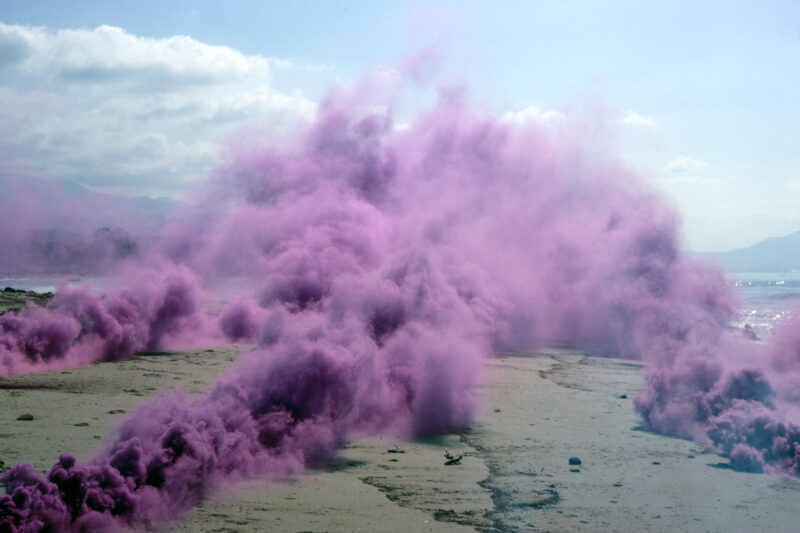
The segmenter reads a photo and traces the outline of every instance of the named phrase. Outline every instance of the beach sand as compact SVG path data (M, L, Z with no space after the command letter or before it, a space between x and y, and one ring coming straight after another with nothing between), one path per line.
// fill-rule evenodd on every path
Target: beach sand
M331 467L275 482L254 480L218 491L181 521L164 527L173 532L286 531L795 531L800 484L792 480L732 471L726 459L692 442L642 431L631 400L642 386L641 366L635 362L598 358L561 349L512 355L486 361L483 383L477 390L479 408L475 423L460 435L446 435L418 442L402 442L391 434L353 440L340 452ZM115 423L155 391L179 387L191 393L203 391L238 357L236 347L188 352L139 355L126 362L96 364L78 369L0 379L0 458L6 466L29 461L40 471L50 467L61 452L69 451L84 460L100 445ZM464 456L460 465L445 466L444 449ZM580 458L581 465L569 465L570 456ZM406 453L387 453L396 444ZM32 414L33 420L16 420L22 414Z

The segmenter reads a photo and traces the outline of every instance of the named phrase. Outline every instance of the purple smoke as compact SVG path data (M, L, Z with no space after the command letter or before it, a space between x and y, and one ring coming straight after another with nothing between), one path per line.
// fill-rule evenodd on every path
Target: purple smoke
M18 314L7 313L0 316L0 376L76 366L93 362L124 359L139 351L160 349L169 344L194 345L210 320L200 308L203 299L195 277L185 268L165 265L158 269L143 269L127 278L129 286L98 296L87 289L64 289L58 292L46 310L30 304ZM195 340L190 344L187 340L190 333Z
M0 255L0 273L7 275L56 274L64 275L87 274L97 275L113 272L119 265L145 251L152 237L175 214L169 215L167 210L175 202L140 198L128 198L95 192L74 183L58 183L31 176L14 176L0 175Z
M690 438L714 447L729 456L733 467L742 470L800 477L800 425L797 412L800 356L800 321L785 323L769 346L735 339L717 343L713 351L690 351L686 349L662 368L649 367L646 371L648 386L646 392L636 398L636 407L643 416L649 429Z
M473 418L472 388L478 382L481 359L501 350L564 344L603 355L639 358L647 363L647 389L635 402L650 429L697 439L729 454L736 468L797 474L798 429L790 420L798 354L797 328L781 335L770 349L731 334L727 325L735 310L735 298L718 271L681 254L677 217L654 193L615 162L590 151L565 128L553 134L537 124L514 125L476 114L454 93L446 93L437 107L404 129L396 128L379 92L367 81L350 90L337 90L321 103L314 123L270 146L231 145L229 161L217 170L212 184L217 205L203 218L170 223L153 247L179 271L142 296L131 288L98 299L80 291L59 295L48 311L28 311L21 317L3 317L2 360L36 362L90 351L87 360L114 359L203 328L205 314L198 312L200 286L233 292L233 302L214 319L228 339L259 344L203 396L159 395L123 422L114 438L84 465L65 453L45 477L20 464L4 475L7 494L0 498L0 527L13 531L74 531L140 524L176 517L217 486L248 476L292 472L326 461L348 437L392 428L411 437L465 427Z

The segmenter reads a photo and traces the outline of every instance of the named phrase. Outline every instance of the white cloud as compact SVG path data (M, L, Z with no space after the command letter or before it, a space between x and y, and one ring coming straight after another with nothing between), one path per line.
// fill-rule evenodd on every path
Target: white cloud
M680 156L666 165L663 170L671 174L683 174L697 171L706 168L708 164L702 161L690 158L686 156Z
M25 27L17 26L10 26L0 23L0 72L8 66L22 62L32 51L35 40L34 30Z
M207 45L186 36L174 36L163 39L139 37L113 26L100 26L92 30L78 30L68 29L51 32L39 27L11 26L0 23L0 43L12 50L16 50L4 64L9 65L15 64L24 71L39 76L47 76L87 83L125 81L135 84L169 84L172 88L184 83L189 84L227 82L256 77L266 81L270 70L270 60L259 56L247 56L227 47Z
M217 142L248 123L267 124L274 129L311 115L316 105L298 93L287 94L274 88L273 67L280 73L292 70L289 62L260 56L248 56L230 48L205 44L184 35L158 39L136 36L116 27L102 26L90 30L58 29L0 24L0 172L30 172L87 183L96 188L156 194L172 194L206 174L217 158ZM306 76L330 76L329 67L306 69Z
M648 127L655 127L655 120L651 117L646 116L638 114L632 112L628 112L627 114L620 119L620 123L627 126Z
M501 117L504 122L515 124L537 123L542 124L553 124L563 120L566 116L562 113L555 110L541 111L538 107L530 106L521 110L512 112L507 112Z

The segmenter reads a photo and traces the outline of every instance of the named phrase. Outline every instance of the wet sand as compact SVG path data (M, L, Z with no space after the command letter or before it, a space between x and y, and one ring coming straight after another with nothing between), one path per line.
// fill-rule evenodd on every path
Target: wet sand
M642 385L641 366L634 362L597 358L557 349L531 354L517 354L486 361L484 384L478 389L479 411L475 424L463 433L406 444L390 434L356 439L343 449L330 468L275 482L255 480L219 491L178 523L164 526L174 532L279 531L795 531L800 482L730 470L726 459L692 442L643 432L631 401ZM40 471L49 468L61 452L68 451L85 460L102 442L115 423L157 390L179 387L192 393L205 390L238 356L235 347L203 351L142 355L125 362L97 364L74 370L0 379L0 458L6 466L29 461ZM464 456L460 465L445 466L444 449ZM387 453L394 444L402 447L406 453ZM33 421L16 420L20 414L33 414ZM579 457L581 465L569 465L569 457Z

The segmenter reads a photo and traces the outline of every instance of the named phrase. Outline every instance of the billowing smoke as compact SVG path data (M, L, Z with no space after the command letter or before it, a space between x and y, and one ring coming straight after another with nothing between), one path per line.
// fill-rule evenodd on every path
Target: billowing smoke
M729 456L732 466L740 470L785 475L800 476L800 424L798 420L800 344L800 320L784 323L769 346L740 341L717 342L713 347L686 346L671 359L660 359L646 370L647 390L636 399L636 408L642 413L649 429L694 439L714 447Z
M782 335L770 350L731 334L727 325L735 310L735 297L720 273L681 254L676 215L655 194L616 162L584 145L573 127L550 130L538 124L512 124L474 113L462 98L448 92L437 107L404 128L395 127L391 112L368 81L351 90L337 90L321 103L314 123L268 146L232 142L228 161L215 172L212 184L216 206L204 219L169 224L152 249L178 272L143 296L128 288L101 298L79 292L57 297L50 310L2 319L4 355L22 353L36 361L94 350L91 360L118 358L204 328L197 322L212 319L198 310L203 288L229 291L231 304L212 318L229 340L258 344L201 398L162 393L128 418L107 445L83 465L65 453L46 476L23 464L4 474L7 494L0 499L0 527L13 531L102 529L168 519L196 504L214 487L248 476L292 472L326 461L348 437L391 428L411 437L466 427L474 415L471 391L478 380L481 359L503 350L567 344L600 355L640 358L647 363L647 389L635 402L650 429L701 440L728 453L737 468L796 473L798 430L790 421L798 353L797 328Z
M75 288L59 291L46 310L31 304L18 314L6 313L0 316L0 376L76 366L94 362L124 359L140 351L161 349L166 343L177 342L187 346L186 340L190 333L195 342L201 338L208 340L211 336L198 337L211 319L203 312L201 292L195 276L185 268L172 265L162 265L161 268L142 268L126 278L129 286L110 291L101 297L84 288Z

